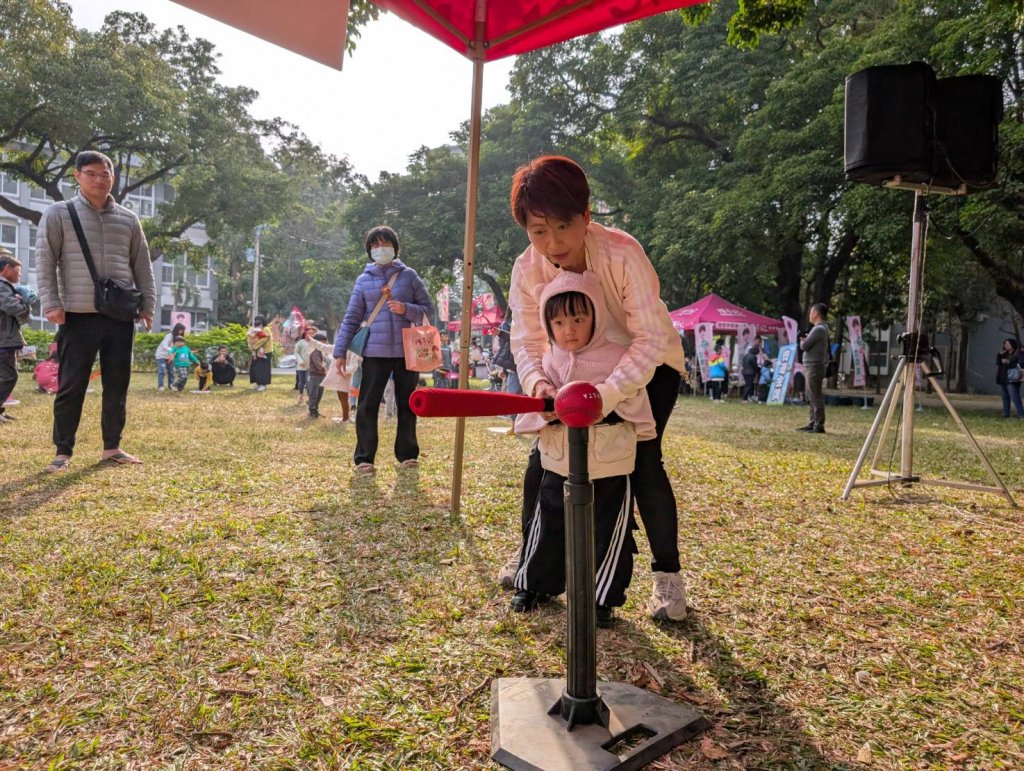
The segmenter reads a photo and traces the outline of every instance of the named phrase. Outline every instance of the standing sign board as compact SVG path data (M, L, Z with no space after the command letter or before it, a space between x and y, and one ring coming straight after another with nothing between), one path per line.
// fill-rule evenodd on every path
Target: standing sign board
M784 404L796 358L796 344L787 344L780 347L773 378L769 390L767 404Z

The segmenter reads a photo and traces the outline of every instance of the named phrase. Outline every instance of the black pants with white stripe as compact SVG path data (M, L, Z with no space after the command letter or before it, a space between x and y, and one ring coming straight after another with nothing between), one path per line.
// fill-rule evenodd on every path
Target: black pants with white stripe
M637 549L631 532L635 527L632 515L632 495L629 476L617 476L594 480L594 499L597 604L619 608L624 604L633 569L633 555ZM566 478L544 469L535 511L525 533L520 558L520 566L515 578L515 587L551 596L561 595L566 589L564 486Z

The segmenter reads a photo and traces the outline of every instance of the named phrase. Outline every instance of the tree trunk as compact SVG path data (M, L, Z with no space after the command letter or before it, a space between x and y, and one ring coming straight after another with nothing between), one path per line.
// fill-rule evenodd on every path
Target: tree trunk
M1024 316L1024 275L1011 269L1008 265L995 259L984 249L973 235L960 231L959 235L961 240L974 256L979 264L993 280L997 295L1006 300L1020 316Z
M777 263L776 285L779 293L780 307L782 314L798 320L802 319L803 315L800 297L800 290L802 267L803 249L802 245L790 243L787 248L780 256Z

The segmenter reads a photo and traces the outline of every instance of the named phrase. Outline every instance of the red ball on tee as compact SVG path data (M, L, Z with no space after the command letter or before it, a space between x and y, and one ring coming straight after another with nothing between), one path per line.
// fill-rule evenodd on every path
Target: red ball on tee
M581 380L564 385L557 393L555 399L555 411L561 421L567 426L575 428L586 428L601 419L603 406L599 390L592 384Z

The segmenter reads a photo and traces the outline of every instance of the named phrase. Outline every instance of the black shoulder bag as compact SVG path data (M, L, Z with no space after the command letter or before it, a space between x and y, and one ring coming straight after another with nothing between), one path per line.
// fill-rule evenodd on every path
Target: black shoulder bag
M82 226L73 202L67 201L67 208L88 268L94 284L94 304L97 312L116 320L133 322L137 319L143 303L143 294L131 284L122 280L111 278L100 278L97 273Z

